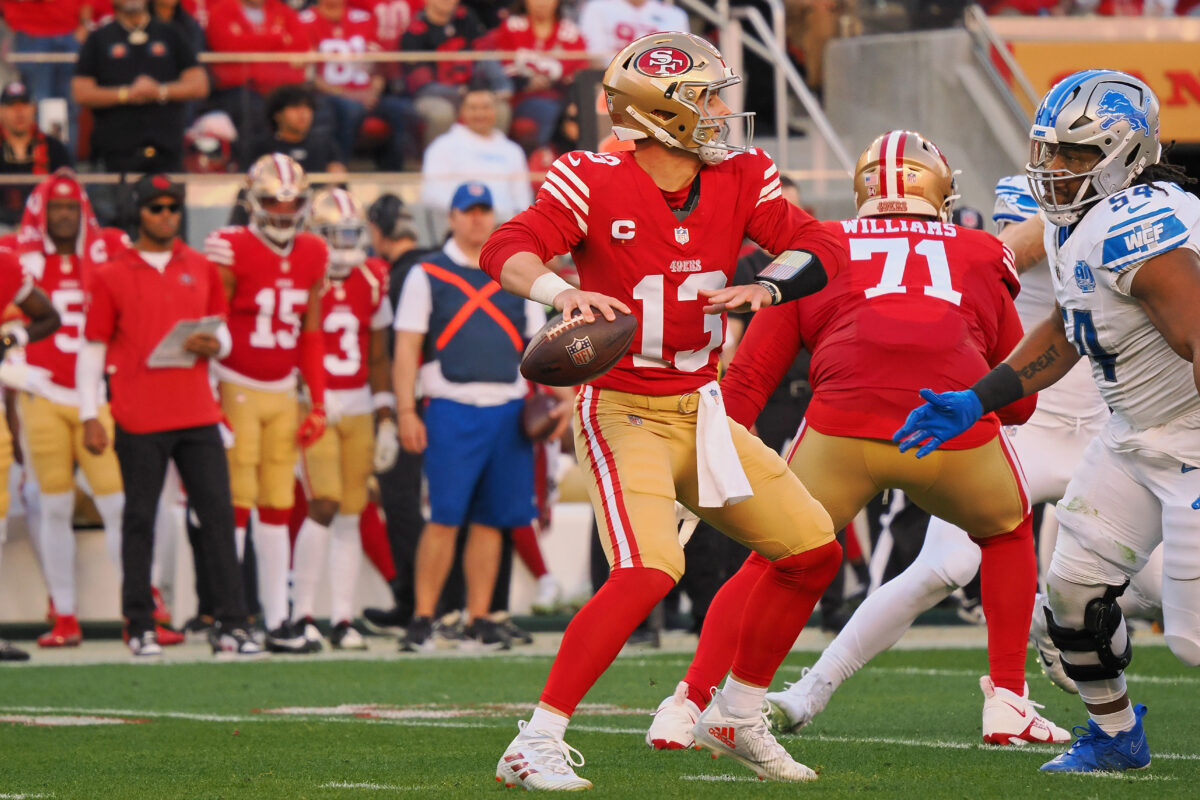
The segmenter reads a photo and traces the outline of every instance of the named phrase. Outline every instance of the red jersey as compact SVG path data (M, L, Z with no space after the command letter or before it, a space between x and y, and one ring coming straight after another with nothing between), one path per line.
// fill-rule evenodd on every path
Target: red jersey
M829 435L888 440L920 402L919 390L927 387L939 392L966 389L1007 356L1023 334L1012 300L1020 289L1011 251L989 233L931 220L865 218L824 224L840 240L849 254L849 266L816 295L756 313L721 385L728 414L749 426L802 347L813 355L808 378L814 391L805 419L816 431ZM963 450L981 445L995 436L999 425L996 414L989 414L943 447ZM1034 397L1010 406L1014 422L1033 413Z
M209 383L209 361L200 357L191 368L148 368L146 359L165 335L181 320L224 314L227 305L218 269L197 252L177 240L169 262L161 272L143 260L137 251L127 248L96 269L91 281L84 334L87 340L106 344L107 369L112 389L112 413L118 425L135 434L215 424L222 416Z
M0 12L9 28L14 31L37 37L58 36L73 33L81 24L80 10L83 3L79 0L5 0L0 6Z
M699 289L719 289L731 283L743 237L749 237L771 252L801 248L814 252L832 277L846 262L845 252L832 231L781 197L777 168L762 150L752 149L700 170L698 199L692 211L680 221L668 206L663 193L629 152L604 154L576 151L563 155L552 166L533 206L498 228L483 249L480 266L497 281L504 261L518 251L534 252L544 261L568 251L572 252L584 290L603 293L626 303L640 322L631 349L612 370L591 383L596 387L650 395L687 394L716 377L718 356L725 337L725 315L705 315Z
M327 390L343 390L360 389L368 384L368 359L371 331L390 326L391 315L387 292L387 265L379 259L373 258L355 268L342 280L328 279L322 291L322 329L324 333L324 362Z
M341 21L333 22L320 15L313 7L299 13L299 18L308 35L311 48L322 53L357 54L381 50L377 37L375 21L370 13L357 9L347 8ZM359 90L370 89L372 71L369 63L352 61L342 62L330 61L316 64L317 72L323 82L332 87Z
M303 232L297 234L287 254L282 254L265 242L248 227L225 227L212 232L205 241L205 254L218 266L232 270L237 284L229 303L228 325L232 341L232 350L218 365L218 375L228 372L262 383L276 383L291 377L299 364L299 338L310 290L319 286L324 277L328 254L325 242L315 234Z
M305 52L310 49L308 33L301 24L295 11L280 0L266 0L263 9L265 17L261 25L251 23L245 14L240 0L216 0L209 9L209 21L206 31L209 47L214 52ZM306 77L304 65L297 67L286 61L245 63L216 63L209 65L214 77L214 89L224 89L246 85L263 95L284 84L305 83Z
M511 75L526 77L541 75L556 83L568 83L577 71L588 66L585 43L576 25L568 20L559 20L548 38L538 39L527 17L523 15L508 16L493 34L495 49L505 51L520 51L515 59L504 60L506 71ZM545 50L576 50L581 58L562 60L541 55Z
M32 282L24 272L15 252L7 247L0 247L0 309L23 301L28 295L32 288Z
M424 7L424 0L350 0L348 7L366 11L373 15L376 25L376 39L385 50L396 50L401 37L418 11Z

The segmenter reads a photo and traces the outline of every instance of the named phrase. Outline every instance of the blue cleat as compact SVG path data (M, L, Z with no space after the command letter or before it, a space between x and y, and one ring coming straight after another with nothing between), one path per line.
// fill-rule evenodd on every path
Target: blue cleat
M1092 720L1088 720L1087 726L1074 726L1078 737L1069 750L1043 765L1040 771L1066 773L1113 772L1142 769L1150 765L1151 758L1142 722L1147 710L1143 704L1133 706L1137 721L1133 729L1112 736L1108 735Z

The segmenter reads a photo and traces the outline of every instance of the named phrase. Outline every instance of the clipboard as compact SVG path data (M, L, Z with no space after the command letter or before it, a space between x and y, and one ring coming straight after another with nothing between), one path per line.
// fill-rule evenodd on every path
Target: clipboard
M215 333L224 321L222 317L215 315L194 319L180 320L160 341L147 358L147 367L152 368L189 368L195 365L198 355L184 350L184 344L195 332Z

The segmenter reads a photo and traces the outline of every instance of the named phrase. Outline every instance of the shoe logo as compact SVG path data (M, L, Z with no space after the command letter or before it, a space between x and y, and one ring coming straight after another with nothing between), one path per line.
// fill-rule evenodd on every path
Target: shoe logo
M730 726L719 727L715 726L708 729L709 735L721 742L731 749L736 749L735 738L735 728Z
M1145 742L1145 738L1144 733L1138 737L1136 741L1131 744L1130 749L1130 755L1135 756L1138 754Z
M1016 712L1023 718L1027 715L1027 711L1018 707L1007 701L1001 701L1006 705L1013 709Z
M1189 472L1197 469L1197 467L1186 464L1181 464L1181 474L1185 474Z

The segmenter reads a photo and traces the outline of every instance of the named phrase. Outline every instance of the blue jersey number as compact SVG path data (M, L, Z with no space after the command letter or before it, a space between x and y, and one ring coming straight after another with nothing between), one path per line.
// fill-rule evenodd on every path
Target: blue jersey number
M1106 381L1116 383L1115 369L1117 354L1107 352L1100 346L1091 311L1061 309L1066 329L1070 333L1080 355L1089 357L1101 367Z

